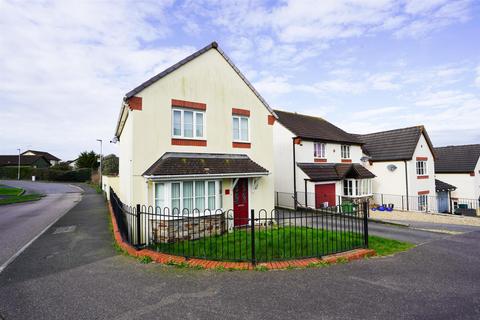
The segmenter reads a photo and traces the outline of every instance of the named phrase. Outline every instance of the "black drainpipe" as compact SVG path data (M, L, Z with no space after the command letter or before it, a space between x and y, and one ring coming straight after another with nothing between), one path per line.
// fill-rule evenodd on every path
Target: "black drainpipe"
M408 181L408 177L407 162L408 161L404 160L405 170L405 174L406 190L406 197L407 211L409 211L409 196Z
M292 139L293 157L293 178L294 196L294 208L296 211L297 207L297 197L296 178L296 162L295 145L295 141L296 137L293 137Z

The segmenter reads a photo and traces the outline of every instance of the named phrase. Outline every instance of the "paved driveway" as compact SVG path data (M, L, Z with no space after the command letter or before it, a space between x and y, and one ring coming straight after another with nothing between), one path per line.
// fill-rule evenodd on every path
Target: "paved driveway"
M0 180L0 184L24 188L29 193L41 193L47 195L39 201L7 205L0 206L0 272L8 261L13 257L27 244L33 239L43 230L73 207L81 198L81 188L67 184L55 183L48 183L21 181L12 181Z
M264 272L226 272L179 269L152 264L144 265L132 258L117 254L112 246L112 237L108 229L108 218L104 200L92 191L85 194L81 202L63 217L31 246L0 275L0 315L7 319L480 319L480 274L477 269L480 264L480 232L474 231L459 235L444 235L427 240L412 250L390 257L376 258L318 269L292 270ZM55 234L56 227L76 226L72 232ZM395 233L395 227L384 226L392 229L390 233ZM410 229L401 228L402 234Z

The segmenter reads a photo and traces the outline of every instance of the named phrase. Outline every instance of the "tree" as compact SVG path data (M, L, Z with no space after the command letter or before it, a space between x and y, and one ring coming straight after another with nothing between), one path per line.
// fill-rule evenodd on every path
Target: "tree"
M89 151L83 151L78 157L76 163L76 167L79 168L88 168L97 169L99 166L99 155L98 155L93 151L87 152Z
M116 155L112 154L108 155L103 158L103 174L106 175L118 175L119 169L119 159Z
M68 171L72 169L69 164L68 162L59 162L59 163L52 166L51 169L66 171Z

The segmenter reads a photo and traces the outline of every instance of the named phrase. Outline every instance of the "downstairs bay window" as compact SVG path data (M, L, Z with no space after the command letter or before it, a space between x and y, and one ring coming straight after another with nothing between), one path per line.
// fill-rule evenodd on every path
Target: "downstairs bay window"
M353 197L357 197L368 196L372 195L372 180L370 179L344 179L343 182L344 196Z
M215 180L193 180L189 181L161 182L155 182L154 202L155 206L160 208L156 210L167 208L174 213L187 213L203 214L205 210L212 210L220 209L222 205L221 200L221 181Z

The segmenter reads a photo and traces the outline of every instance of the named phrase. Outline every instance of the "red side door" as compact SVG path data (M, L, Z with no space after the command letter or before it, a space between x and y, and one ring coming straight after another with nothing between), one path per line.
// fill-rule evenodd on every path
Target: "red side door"
M336 204L335 185L334 183L332 184L319 184L315 185L315 192L316 208L321 208L325 207L324 203L328 207L337 205Z
M248 224L248 178L242 178L238 180L238 181L233 191L233 195L234 199L233 198L234 218L234 226L243 226Z

